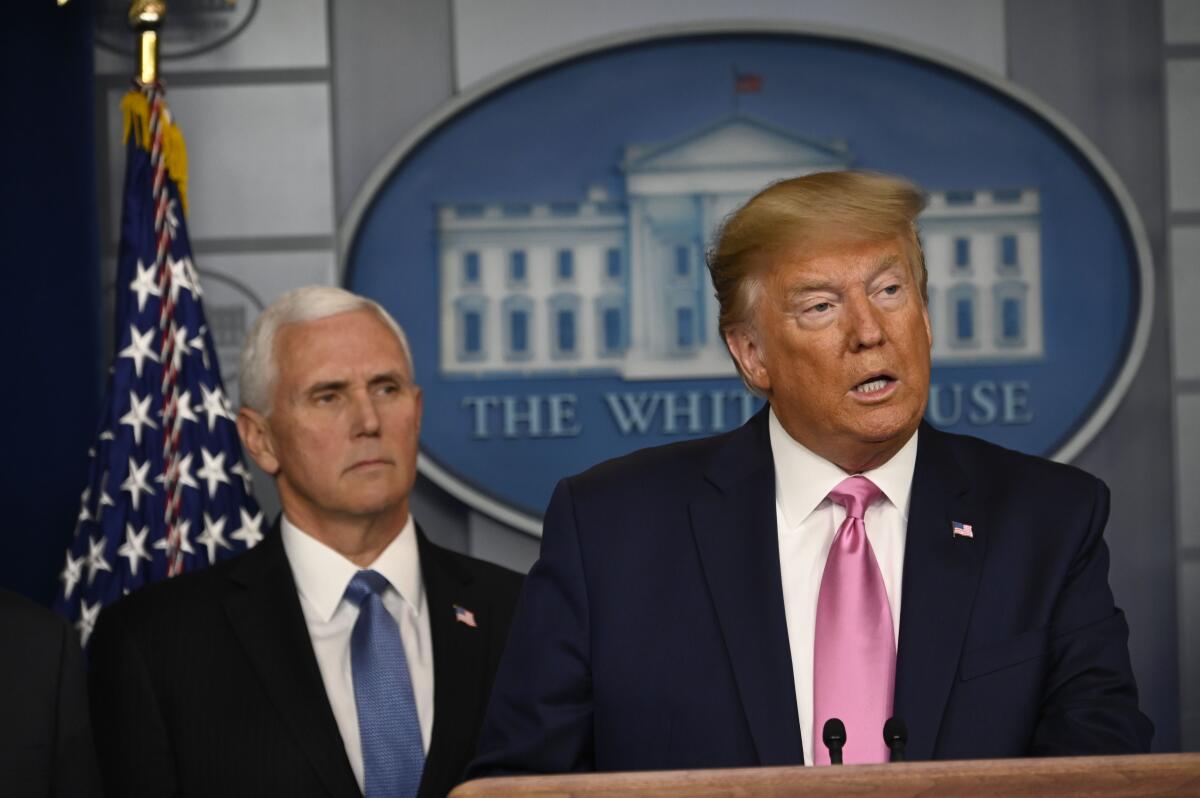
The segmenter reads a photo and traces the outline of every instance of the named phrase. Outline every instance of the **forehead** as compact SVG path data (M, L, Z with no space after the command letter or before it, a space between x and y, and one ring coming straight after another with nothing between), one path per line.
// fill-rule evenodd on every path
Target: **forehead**
M895 268L911 275L908 253L903 238L866 241L843 241L797 244L781 249L769 262L769 281L778 290L787 292L810 287L831 287L867 280L878 274Z
M395 334L372 310L360 309L315 320L284 325L276 334L275 351L279 383L291 383L335 379L349 379L357 375L397 372L411 379L405 355Z

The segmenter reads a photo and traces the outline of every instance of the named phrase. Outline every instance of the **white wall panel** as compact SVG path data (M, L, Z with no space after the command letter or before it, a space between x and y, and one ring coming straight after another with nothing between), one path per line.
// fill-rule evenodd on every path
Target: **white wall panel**
M1163 9L1164 39L1169 44L1181 44L1200 43L1200 3L1195 0L1164 0Z
M1176 401L1177 429L1177 454L1178 516L1179 546L1184 547L1200 547L1200 394L1179 394Z
M1200 60L1192 59L1167 61L1166 68L1168 155L1169 167L1168 171L1170 206L1172 210L1200 210L1200 147L1196 146L1200 139Z
M199 71L326 67L329 63L326 0L260 0L258 7L246 28L229 40L216 48L194 56L166 59L161 70L168 82L171 74ZM98 75L109 74L132 75L135 67L135 39L132 31L129 36L129 55L121 55L102 47L96 47L95 70ZM170 4L164 25L168 28L171 24Z
M168 102L187 142L189 162L190 233L193 239L331 235L333 231L332 178L328 84L318 83L181 87L169 91ZM124 161L121 151L121 118L118 106L124 89L108 92L110 229L118 230Z
M1200 672L1200 560L1182 563L1180 570L1179 602L1180 624L1180 653L1181 691L1180 702L1183 737L1185 741L1185 750L1197 750L1188 746L1186 741L1200 740L1200 681L1190 676Z
M519 62L595 37L673 23L726 20L756 20L841 26L897 38L953 55L1003 75L1006 65L1004 0L912 0L902 3L886 0L749 0L733 3L728 0L606 0L600 3L583 0L454 0L456 78L459 90Z
M1172 306L1172 331L1174 360L1174 372L1176 379L1200 379L1200 313L1195 312L1200 306L1200 227L1175 227L1170 234L1170 260L1172 284L1171 294Z

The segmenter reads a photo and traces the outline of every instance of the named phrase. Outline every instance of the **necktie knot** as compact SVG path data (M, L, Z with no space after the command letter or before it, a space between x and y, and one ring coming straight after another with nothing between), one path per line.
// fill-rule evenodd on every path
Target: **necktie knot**
M361 606L363 601L371 594L382 594L390 586L390 582L381 574L373 570L364 570L357 572L351 580L345 591L344 597L356 606Z
M866 508L883 496L882 491L869 479L861 475L854 475L840 482L828 495L831 501L846 508L847 514L849 518L864 519Z

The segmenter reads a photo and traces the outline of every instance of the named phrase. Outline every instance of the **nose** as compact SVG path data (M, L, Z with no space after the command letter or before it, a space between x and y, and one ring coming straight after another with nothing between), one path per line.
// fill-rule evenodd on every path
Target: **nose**
M374 436L379 433L380 425L380 416L373 397L368 390L354 393L353 404L354 420L353 431L356 436Z
M881 345L885 339L884 330L878 315L881 311L870 300L865 292L855 292L846 299L846 311L843 317L845 325L849 350L854 351L871 348Z

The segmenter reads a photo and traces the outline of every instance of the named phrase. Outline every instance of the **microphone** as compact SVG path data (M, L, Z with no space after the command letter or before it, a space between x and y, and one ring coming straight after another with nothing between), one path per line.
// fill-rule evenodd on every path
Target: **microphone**
M843 765L843 755L842 750L847 738L845 725L839 718L830 718L823 724L822 739L830 754L830 764L835 765Z
M894 716L888 719L883 726L883 738L890 751L890 762L905 762L905 752L907 741L907 727L902 719Z

